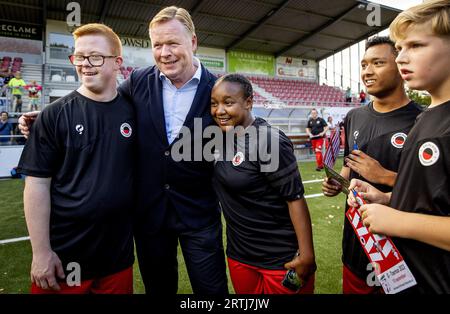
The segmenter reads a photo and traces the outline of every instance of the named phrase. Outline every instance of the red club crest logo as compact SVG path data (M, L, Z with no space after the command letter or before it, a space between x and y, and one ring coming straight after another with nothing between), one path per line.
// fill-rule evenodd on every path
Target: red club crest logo
M399 148L403 148L404 144L406 140L407 136L405 133L400 133L402 132L394 134L391 138L391 143L394 147Z
M127 123L123 123L120 128L120 131L122 135L123 136L127 138L131 136L132 132L132 130L131 126Z
M238 152L234 157L232 161L233 166L239 166L244 160L244 154L242 152Z
M423 166L430 166L436 163L439 158L440 152L438 146L432 142L426 142L420 146L418 156L420 161Z

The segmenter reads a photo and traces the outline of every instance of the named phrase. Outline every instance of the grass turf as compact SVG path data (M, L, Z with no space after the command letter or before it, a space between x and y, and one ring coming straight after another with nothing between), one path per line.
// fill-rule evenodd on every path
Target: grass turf
M318 268L316 275L316 293L341 293L342 282L341 243L344 218L344 194L334 198L320 197L307 199L312 220L315 251ZM29 240L19 242L0 245L0 294L11 293L28 293L30 284L29 277L29 270L31 262L31 248ZM0 182L0 240L20 237L28 235L23 212L23 204L22 200L23 180L5 180ZM192 292L180 247L178 251L179 271L179 287L178 292L183 294ZM323 178L324 172L315 172L315 162L300 162L299 167L303 181L314 180ZM135 293L143 293L144 289L136 261L134 268L134 287ZM320 183L305 184L305 194L308 195L321 193ZM231 281L229 281L229 290L233 292Z

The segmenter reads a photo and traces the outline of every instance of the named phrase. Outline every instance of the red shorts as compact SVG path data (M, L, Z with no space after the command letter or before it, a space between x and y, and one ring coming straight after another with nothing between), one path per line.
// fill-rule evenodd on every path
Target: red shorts
M343 294L382 294L383 292L381 286L368 286L367 282L356 275L349 269L344 265L343 268Z
M48 289L50 290L45 290L32 283L31 290L31 294L133 294L133 268L129 266L129 268L114 274L102 278L82 281L80 286L69 286L64 282L58 282L61 289L59 291Z
M328 140L325 138L319 138L317 139L312 139L311 142L312 147L316 156L316 161L317 167L322 168L323 166L323 156L322 152L323 146L325 143L325 147L328 148Z
M271 270L257 267L241 263L230 258L227 258L230 275L233 285L236 294L314 294L314 276L312 276L304 286L297 292L290 290L282 285L281 283L285 275L287 270Z

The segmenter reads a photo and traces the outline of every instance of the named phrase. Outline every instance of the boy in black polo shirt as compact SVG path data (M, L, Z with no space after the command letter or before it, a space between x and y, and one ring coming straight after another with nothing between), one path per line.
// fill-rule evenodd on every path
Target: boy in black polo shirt
M46 107L32 127L30 137L22 153L18 171L27 175L24 196L25 214L33 252L33 259L31 269L32 293L132 293L132 266L134 261L131 216L133 201L133 181L134 114L131 106L116 92L116 75L122 63L120 39L110 28L101 24L87 24L74 31L75 47L74 55L70 56L70 61L75 65L82 84L80 88Z
M431 94L431 105L418 118L405 143L396 181L392 194L381 192L372 186L359 180L352 180L350 188L355 187L370 204L360 208L364 225L368 227L371 232L391 236L418 283L407 291L419 293L450 293L450 156L450 76L448 70L450 66L450 4L448 0L434 0L411 8L399 14L390 27L391 37L396 40L396 47L399 53L396 61L401 75L411 89L426 90ZM355 206L354 197L349 197L349 205Z
M394 43L387 37L374 37L367 42L365 55L361 61L361 78L374 100L366 106L354 109L349 112L344 120L345 138L345 161L341 173L346 179L358 178L371 183L384 192L390 192L394 183L404 142L417 116L421 112L421 108L407 98L404 88L404 84L397 69L395 62L396 53ZM361 246L359 238L355 234L350 222L345 218L342 243L343 253L343 294L364 294L381 292L381 286L369 285L367 279L372 270L369 266L369 261ZM341 187L326 179L323 184L323 191L326 196L334 196L340 191Z

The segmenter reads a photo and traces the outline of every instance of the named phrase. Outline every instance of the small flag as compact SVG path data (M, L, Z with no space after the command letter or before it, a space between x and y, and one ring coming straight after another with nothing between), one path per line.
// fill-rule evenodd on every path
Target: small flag
M330 139L330 144L327 149L325 153L324 163L330 168L333 168L334 165L338 156L340 149L340 135L339 128L336 127L334 131L332 133Z

